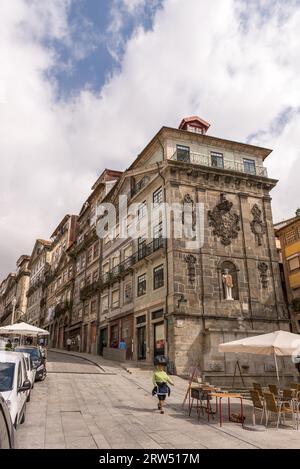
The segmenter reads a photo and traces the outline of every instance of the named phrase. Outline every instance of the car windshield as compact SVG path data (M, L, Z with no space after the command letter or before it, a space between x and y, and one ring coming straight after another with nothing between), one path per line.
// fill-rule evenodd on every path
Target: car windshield
M9 362L5 363L1 363L0 361L0 392L3 392L12 390L13 386L14 376L15 364Z
M30 354L33 361L42 359L41 358L41 354L39 349L35 348L30 349L17 347L15 350L17 352L22 352Z

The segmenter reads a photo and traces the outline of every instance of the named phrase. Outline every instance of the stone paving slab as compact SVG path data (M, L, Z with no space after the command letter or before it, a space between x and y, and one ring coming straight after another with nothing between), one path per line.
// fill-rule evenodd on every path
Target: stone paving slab
M36 383L27 409L26 422L17 430L17 441L20 448L97 448L101 449L118 448L130 449L135 448L153 449L196 448L200 449L211 448L300 448L300 432L287 428L281 428L277 431L274 426L264 432L253 432L242 429L241 425L225 421L221 429L217 416L209 425L205 415L198 420L195 411L190 418L182 408L182 404L188 382L174 376L175 386L167 403L165 415L160 415L157 410L157 400L151 396L152 385L150 371L133 371L130 375L121 367L101 362L101 372L94 374L79 373L83 368L90 365L85 364L78 358L50 352L48 358L48 365L53 369L44 382ZM245 411L249 423L252 419L250 404L245 402ZM64 370L69 370L70 365L79 372L64 374ZM233 411L239 411L239 403L233 402Z

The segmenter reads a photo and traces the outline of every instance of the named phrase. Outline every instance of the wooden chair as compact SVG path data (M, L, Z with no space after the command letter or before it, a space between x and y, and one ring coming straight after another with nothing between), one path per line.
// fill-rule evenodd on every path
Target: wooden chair
M264 401L262 400L260 395L258 391L256 390L250 390L250 394L253 406L253 425L256 425L255 414L255 410L257 409L261 411L262 412L261 417L260 424L262 424L263 419L265 412L265 408Z
M281 401L277 403L275 397L273 393L269 392L270 393L264 393L264 396L266 408L266 427L268 426L269 414L275 413L277 416L277 430L282 417L285 422L285 415L292 415L293 426L294 430L298 428L298 419L295 419L295 414L296 414L295 410L293 406L290 402L286 401Z
M276 397L278 397L279 393L277 386L273 384L269 384L268 386L270 393L271 393Z
M262 387L260 383L253 383L253 389L258 392L260 397L262 398L263 396L263 391Z

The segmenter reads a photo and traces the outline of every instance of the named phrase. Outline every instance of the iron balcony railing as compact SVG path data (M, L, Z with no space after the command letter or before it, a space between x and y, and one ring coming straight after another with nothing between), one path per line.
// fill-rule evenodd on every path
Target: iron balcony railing
M150 179L149 176L144 176L133 188L132 186L131 193L131 198L133 197L147 185Z
M106 273L102 274L101 281L101 285L103 286L114 281L121 276L130 270L136 263L145 258L149 256L161 248L165 248L166 239L159 237L161 238L156 238L151 242L147 244L146 243L139 246L138 251L130 256L125 260L116 266Z
M268 177L267 169L265 167L257 165L250 165L245 162L238 162L230 160L224 159L216 161L210 156L198 153L176 151L172 156L171 160L176 161L203 166L210 167L218 169L223 169L258 176Z

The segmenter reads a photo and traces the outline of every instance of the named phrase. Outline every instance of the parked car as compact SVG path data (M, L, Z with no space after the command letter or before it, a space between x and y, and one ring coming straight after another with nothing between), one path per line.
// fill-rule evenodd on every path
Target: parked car
M24 424L26 412L26 403L28 395L28 392L31 388L31 384L27 377L25 361L23 354L12 352L0 351L0 393L5 400L11 415L11 419L16 429L19 424Z
M0 449L11 449L15 448L15 430L11 420L10 413L8 408L3 397L0 394Z
M33 366L33 367L36 371L35 381L41 381L45 379L46 375L46 368L45 359L42 354L40 348L36 346L27 345L15 347L15 352L27 353L30 354L32 360Z
M35 380L36 373L36 369L33 366L31 355L28 353L23 353L24 357L27 375L27 377L29 380L31 384L31 388L28 393L27 402L29 402L31 397L31 389L33 389Z

